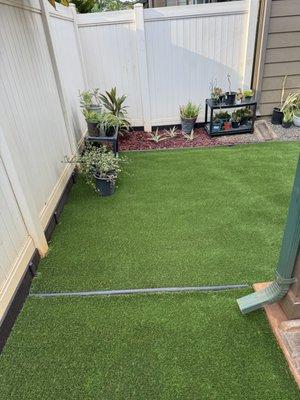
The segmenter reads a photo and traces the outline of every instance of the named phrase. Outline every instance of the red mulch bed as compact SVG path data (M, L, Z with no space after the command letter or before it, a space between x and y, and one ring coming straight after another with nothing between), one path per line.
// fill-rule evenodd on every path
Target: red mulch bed
M245 143L245 139L241 140L241 135L237 135L216 137L210 137L203 128L195 129L194 133L195 137L193 141L186 140L178 129L178 136L174 138L168 138L165 140L156 143L151 140L149 140L151 136L147 132L141 131L133 131L125 134L119 138L119 147L121 151L136 150L166 149L186 148L203 147L208 147L222 145L231 145L241 143ZM162 129L158 134L165 134Z

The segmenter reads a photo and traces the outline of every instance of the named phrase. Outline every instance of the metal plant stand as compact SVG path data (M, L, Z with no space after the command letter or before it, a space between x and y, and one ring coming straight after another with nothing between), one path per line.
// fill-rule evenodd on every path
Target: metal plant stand
M255 100L243 101L240 103L235 103L232 105L226 104L224 101L219 103L215 103L210 99L206 99L205 106L205 131L212 136L217 136L237 134L252 133L254 132L254 123L256 116L257 103ZM232 128L228 130L221 129L215 132L214 132L212 127L213 123L213 117L215 109L216 110L229 109L242 108L246 107L252 109L252 117L245 125L241 125L237 128ZM208 120L208 107L210 110L210 117Z
M113 136L86 136L85 138L85 142L105 143L107 142L112 143L113 150L113 154L118 155L119 149L119 145L118 141L119 137L119 133L117 129L115 133Z

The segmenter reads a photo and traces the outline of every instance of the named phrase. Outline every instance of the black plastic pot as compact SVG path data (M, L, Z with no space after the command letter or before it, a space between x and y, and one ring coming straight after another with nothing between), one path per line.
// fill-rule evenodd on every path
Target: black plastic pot
M283 121L282 122L282 127L285 128L290 128L292 125L292 121L287 122Z
M225 95L223 94L219 96L219 103L223 103L225 99Z
M105 179L101 179L96 176L95 175L95 179L97 191L99 194L100 195L104 197L112 195L115 191L115 182L113 181L108 181Z
M232 93L226 92L225 95L225 103L228 105L233 105L235 103L236 93L237 92L230 92Z
M271 123L277 125L281 125L282 123L283 118L283 114L278 107L275 107L273 110L271 121Z
M98 137L100 134L98 127L98 122L87 122L88 130L88 132L89 136L94 137Z
M194 128L195 123L197 118L185 118L181 117L181 123L183 132L187 133L185 134L190 134L191 132Z
M114 136L118 128L116 127L110 127L106 129L105 134L107 137L111 137Z
M235 129L239 127L239 123L236 121L232 121L232 128Z
M242 117L240 123L240 125L247 125L248 121L249 121L249 117Z

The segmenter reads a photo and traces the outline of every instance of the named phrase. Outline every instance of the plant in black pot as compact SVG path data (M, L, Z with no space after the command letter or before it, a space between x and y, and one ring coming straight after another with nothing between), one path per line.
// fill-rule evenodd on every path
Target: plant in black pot
M210 84L211 100L214 105L218 104L221 102L222 102L224 96L222 92L222 89L216 86L216 84L217 82L215 78Z
M232 128L235 129L239 128L240 124L241 118L237 113L236 111L232 113L231 118Z
M199 105L193 104L190 100L186 105L182 106L180 106L180 113L182 129L184 133L190 134L193 129L199 113L200 107Z
M87 110L87 111L91 111L100 112L101 110L100 92L99 89L92 89L87 91L79 92L80 102L81 107Z
M101 113L99 120L98 128L99 128L101 135L110 137L115 135L116 133L121 132L128 129L128 125L127 120L123 118L125 117L119 116L117 116L111 113L107 112L105 113Z
M251 101L254 95L254 94L253 90L249 89L250 90L245 90L243 91L243 95L246 101Z
M88 184L94 188L99 195L104 196L111 196L115 191L115 186L118 175L121 171L121 164L127 160L124 157L120 158L115 156L112 151L107 150L106 146L97 147L88 144L83 154L79 156L76 161L78 165L80 173L83 174Z
M285 110L284 108L283 115L282 126L285 128L290 128L292 126L293 122L293 110L290 108L286 108Z
M228 83L228 92L225 93L225 101L227 105L233 105L235 102L236 92L233 92L231 89L231 77L228 73L227 77Z
M220 121L221 125L222 128L224 124L224 123L230 121L230 114L226 111L219 111L219 112L215 114L214 119Z
M94 111L90 111L86 109L84 109L83 112L85 119L87 123L88 128L88 132L89 136L94 137L100 136L99 135L100 133L98 127L99 122L101 115L100 113Z
M275 125L280 125L282 124L283 116L283 111L282 109L284 102L285 86L287 78L287 75L285 75L285 76L283 79L281 93L281 99L280 104L278 107L274 107L272 112L271 123Z

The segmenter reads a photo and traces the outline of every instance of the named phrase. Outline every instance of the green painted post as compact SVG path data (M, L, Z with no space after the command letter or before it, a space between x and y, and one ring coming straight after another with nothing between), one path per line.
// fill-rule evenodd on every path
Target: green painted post
M299 157L290 203L289 209L280 252L277 268L275 274L275 280L266 288L262 290L243 297L237 300L241 312L245 314L260 308L267 304L270 304L278 301L286 295L290 286L296 280L293 276L293 272L300 245L300 159Z

